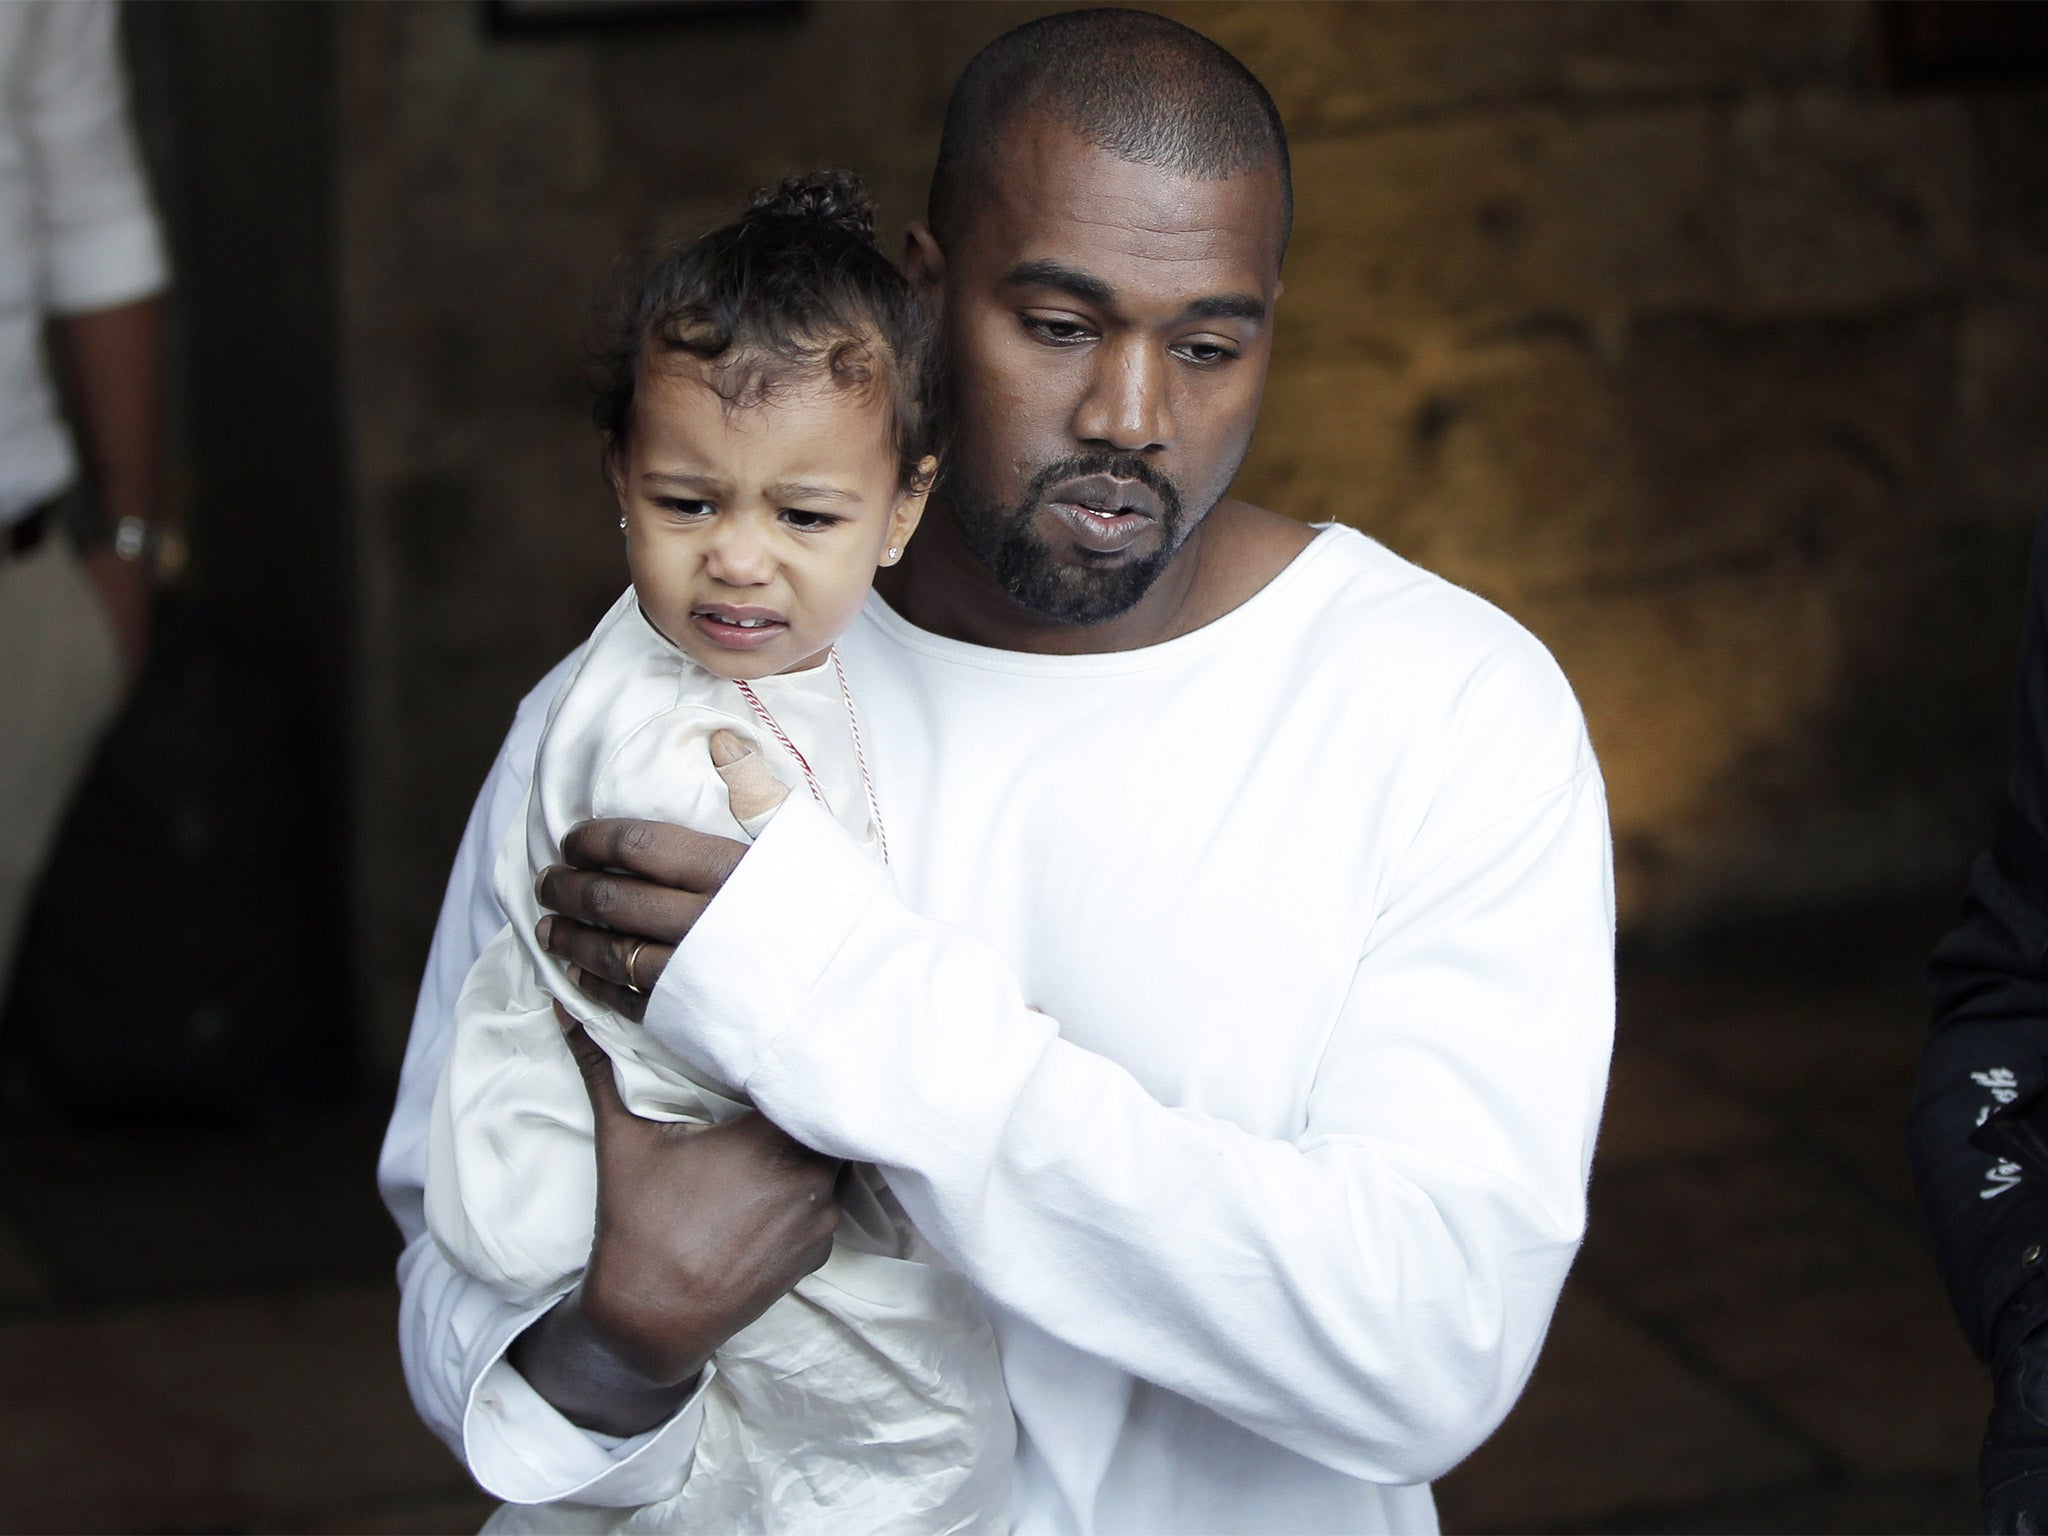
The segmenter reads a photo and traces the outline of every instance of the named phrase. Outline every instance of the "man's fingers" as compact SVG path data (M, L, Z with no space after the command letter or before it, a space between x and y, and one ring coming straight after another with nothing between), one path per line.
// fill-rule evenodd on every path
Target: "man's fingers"
M643 1020L646 1001L645 995L599 977L574 964L568 968L571 979L582 993L599 1004L631 1019L637 1023Z
M625 933L596 928L559 916L544 916L536 926L536 936L549 953L599 979L644 992L652 990L674 952L675 946Z
M666 823L617 818L586 821L572 828L563 840L563 857L571 864L587 870L613 870L640 877L655 884L710 896L718 891L747 849L745 844Z
M681 941L709 903L707 895L621 875L552 866L543 872L535 888L540 904L572 920L568 927L578 924L608 930L617 935L673 945ZM590 966L603 972L604 968L593 959Z
M557 1002L553 1006L563 1037L574 1057L592 1105L595 1120L600 1130L607 1124L631 1117L618 1089L610 1058L591 1040L581 1024Z

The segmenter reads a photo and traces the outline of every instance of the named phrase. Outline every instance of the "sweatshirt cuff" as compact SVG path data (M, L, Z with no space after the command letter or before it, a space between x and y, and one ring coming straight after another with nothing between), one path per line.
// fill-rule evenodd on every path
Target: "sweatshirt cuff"
M886 869L813 801L794 796L780 809L677 950L650 995L644 1025L657 1042L716 1083L742 1092L779 1034L798 1016L800 1008L873 901L889 885Z
M505 1350L546 1307L511 1315L500 1338L486 1342L495 1355L474 1381L463 1416L463 1455L475 1480L490 1495L519 1505L567 1501L609 1507L641 1506L673 1497L687 1481L703 1419L705 1394L717 1373L709 1363L691 1396L666 1423L634 1437L617 1439L575 1426L539 1394L504 1357Z

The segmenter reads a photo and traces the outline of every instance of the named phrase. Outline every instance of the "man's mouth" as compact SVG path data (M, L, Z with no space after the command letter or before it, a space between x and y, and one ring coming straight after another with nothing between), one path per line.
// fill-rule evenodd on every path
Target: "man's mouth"
M787 621L779 613L763 608L716 604L698 606L692 610L691 621L698 631L715 644L728 649L752 649L764 644L787 630Z
M1157 523L1163 509L1159 498L1144 482L1105 475L1092 475L1054 485L1045 494L1044 505L1065 526L1083 549L1104 555L1125 551Z

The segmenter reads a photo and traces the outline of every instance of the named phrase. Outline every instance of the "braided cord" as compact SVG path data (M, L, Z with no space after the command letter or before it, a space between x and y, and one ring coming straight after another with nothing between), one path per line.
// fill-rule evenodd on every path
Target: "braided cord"
M866 756L857 713L843 665L835 648L832 652L832 660L872 824L874 828L878 847L885 864L889 862L888 844L878 800ZM817 777L806 758L745 680L733 679L735 686L760 721L798 764L814 799L829 812L830 808Z

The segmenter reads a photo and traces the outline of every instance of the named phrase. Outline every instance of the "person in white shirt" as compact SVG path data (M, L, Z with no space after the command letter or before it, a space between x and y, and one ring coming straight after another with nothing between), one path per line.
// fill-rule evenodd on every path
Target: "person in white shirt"
M938 460L929 453L929 329L911 286L878 250L866 194L847 172L788 178L731 222L662 255L618 324L599 411L633 582L600 622L549 710L525 809L496 852L495 895L509 919L469 971L435 1100L424 1204L431 1233L452 1262L518 1306L554 1302L577 1282L592 1244L596 1178L590 1101L551 1008L563 1003L608 1055L621 1098L634 1113L669 1122L716 1123L748 1108L728 1084L694 1074L634 1021L590 1002L538 940L535 876L561 858L561 837L591 816L639 815L745 839L763 829L784 799L779 771L880 863L888 854L850 690L832 645L859 613L877 570L899 560L919 519ZM872 1167L850 1174L832 1257L719 1349L687 1483L671 1498L633 1510L587 1511L577 1528L994 1533L1005 1526L1015 1434L989 1322L968 1284L933 1256ZM556 1529L565 1516L553 1505L536 1525ZM523 1528L509 1511L491 1530Z
M0 9L0 807L0 992L4 994L22 922L60 817L119 698L140 667L151 595L146 562L162 496L162 300L167 264L127 120L113 0L14 0ZM64 355L85 433L99 510L115 538L79 556L62 530L66 497L79 479L79 457L62 416L43 347L45 321Z
M476 863L516 801L553 676L530 695L480 801L450 885L382 1166L385 1193L407 1234L401 1338L416 1402L487 1487L509 1499L639 1504L686 1477L709 1354L814 1262L839 1158L877 1165L925 1237L977 1286L994 1319L1018 1435L1010 1521L1019 1533L1431 1530L1429 1483L1489 1435L1526 1382L1578 1240L1612 1033L1612 895L1604 794L1575 700L1544 649L1503 615L1345 528L1309 529L1227 495L1258 415L1291 210L1285 138L1268 96L1227 52L1161 17L1100 10L1049 17L1005 34L969 64L949 107L927 220L909 230L907 269L941 311L951 437L923 532L839 645L867 726L895 884L799 794L750 846L647 821L596 821L572 832L540 886L548 951L695 1069L744 1090L761 1113L685 1137L630 1115L591 1043L572 1028L598 1135L597 1234L580 1285L548 1309L504 1307L417 1237L420 1145L451 992L496 917Z

